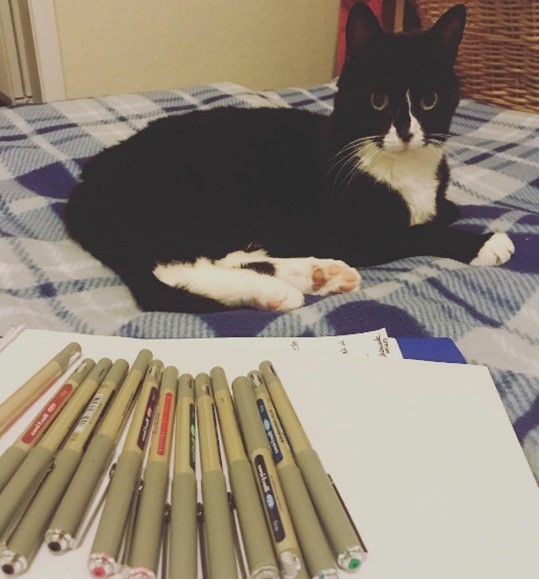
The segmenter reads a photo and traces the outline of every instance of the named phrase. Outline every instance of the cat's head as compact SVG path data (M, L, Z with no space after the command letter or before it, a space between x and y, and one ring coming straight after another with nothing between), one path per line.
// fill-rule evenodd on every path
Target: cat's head
M351 8L346 28L346 58L338 84L333 117L340 134L347 141L363 138L373 138L372 144L390 153L400 154L430 145L435 146L443 143L459 100L459 84L453 68L465 24L466 12L464 5L456 5L445 13L431 29L414 33L390 34L383 31L371 10L361 2Z

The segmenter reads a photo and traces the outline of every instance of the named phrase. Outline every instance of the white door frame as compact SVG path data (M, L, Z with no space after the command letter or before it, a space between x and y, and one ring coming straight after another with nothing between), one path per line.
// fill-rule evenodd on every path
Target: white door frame
M43 102L66 99L66 94L62 60L58 33L54 0L27 0L33 34L41 94Z

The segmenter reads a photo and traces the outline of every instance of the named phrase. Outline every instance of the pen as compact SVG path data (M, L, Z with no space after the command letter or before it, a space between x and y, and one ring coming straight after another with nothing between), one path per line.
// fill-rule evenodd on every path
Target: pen
M237 570L235 550L233 535L233 522L229 506L225 479L222 467L218 443L213 401L209 376L203 372L196 376L195 383L195 391L201 467L201 483L207 553L208 574L211 579L237 579Z
M112 364L110 360L105 358L100 360L68 402L63 411L43 436L41 440L29 453L0 495L0 536L4 541L7 537L7 528L15 522L17 513L32 496L31 491L38 486L47 472L59 447L78 419L79 415L96 391Z
M127 563L129 570L125 575L130 579L156 578L157 574L169 478L169 468L173 436L173 432L177 390L178 370L172 366L167 366L163 372L160 397L151 437L148 461L144 471L144 480L133 531L133 538L129 550Z
M81 353L81 348L78 343L72 342L63 349L4 401L0 405L0 436L6 432L30 406L54 384L55 380L59 378L76 359Z
M107 409L103 419L99 424L96 432L85 451L84 456L72 478L45 534L45 541L51 553L61 553L76 547L79 542L77 534L82 525L83 520L113 454L117 438L130 410L132 401L137 392L143 371L134 368L124 381L128 367L128 362L120 358L113 365L85 413L87 421L91 419L91 413L103 407ZM84 419L78 424L79 430L75 429L71 435L71 439L80 435L80 429L84 424Z
M298 465L340 568L347 571L354 571L358 569L366 557L366 553L356 532L316 452L313 448L300 422L281 382L270 362L265 361L260 364L260 369L274 405L281 421Z
M270 397L262 376L259 372L249 372L248 377L252 380L258 408L282 486L287 504L289 508L294 526L310 577L314 579L339 579L335 561L302 476L294 459L275 409Z
M142 363L149 366L129 427L125 441L114 471L94 540L90 552L88 567L91 574L95 577L106 577L121 570L121 565L118 559L126 529L130 510L133 506L133 499L139 485L144 455L150 435L154 415L159 396L159 390L163 368L163 363L159 360L152 360L152 353L148 350L143 350L138 354ZM137 366L136 360L133 367Z
M95 365L94 361L87 357L67 379L38 413L19 437L0 457L0 493L11 478L29 452L40 440L49 426L59 414L71 396L87 376Z
M174 461L173 479L171 489L171 509L169 551L169 574L168 579L196 579L197 575L197 486L195 468L196 442L196 432L194 394L194 378L188 374L182 374L179 379L178 386L178 397L176 417Z
M277 554L283 576L287 579L291 579L295 577L307 577L298 542L272 456L268 441L259 415L252 383L250 379L241 376L234 379L232 386L237 413L243 438L255 475L262 503L265 507L265 512L275 550Z
M2 569L8 574L20 574L28 568L35 556L42 542L43 536L49 522L76 470L81 461L85 449L95 430L96 425L107 410L106 404L98 405L94 403L99 390L83 412L71 434L54 459L54 467L42 484L29 505L14 531L9 537L8 548L0 557Z
M245 451L238 425L228 383L224 371L221 367L214 367L210 373L214 399L223 440L232 492L237 511L245 551L251 579L279 579L279 573L270 536L251 465Z

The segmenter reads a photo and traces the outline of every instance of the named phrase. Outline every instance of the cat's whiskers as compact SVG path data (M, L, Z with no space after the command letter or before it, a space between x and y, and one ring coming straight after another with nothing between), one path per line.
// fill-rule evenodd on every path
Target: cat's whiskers
M356 139L348 143L343 147L332 157L327 161L325 165L332 163L326 172L326 176L332 172L339 168L333 182L332 193L331 191L330 200L335 196L336 188L340 185L349 186L355 176L360 170L360 165L357 161L359 153L367 147L373 146L377 148L374 141L378 136L368 136ZM347 172L341 177L343 170Z
M362 137L349 142L345 146L340 149L331 157L324 163L324 168L331 163L331 165L327 171L327 175L338 166L341 161L341 157L344 157L346 161L349 156L350 152L355 153L357 150L363 143L372 141L375 136L368 136L366 137Z

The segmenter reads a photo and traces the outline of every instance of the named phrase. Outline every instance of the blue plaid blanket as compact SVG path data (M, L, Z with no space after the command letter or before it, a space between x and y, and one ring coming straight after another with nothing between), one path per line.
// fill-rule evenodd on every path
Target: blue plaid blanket
M447 259L420 256L362 270L363 284L360 293L310 299L302 309L284 314L245 310L201 315L140 312L118 277L68 239L61 219L65 201L85 161L103 148L126 138L152 120L163 115L219 106L294 106L318 112L330 112L335 88L332 83L307 90L290 89L273 92L257 92L232 84L215 84L183 89L78 100L0 109L0 335L12 325L24 324L34 328L141 337L316 336L361 332L385 327L391 336L448 336L454 340L469 363L488 364L517 435L536 475L539 479L539 117L463 100L454 119L449 154L452 173L450 197L462 207L461 227L482 231L507 231L515 242L516 252L510 263L498 268L475 268Z

